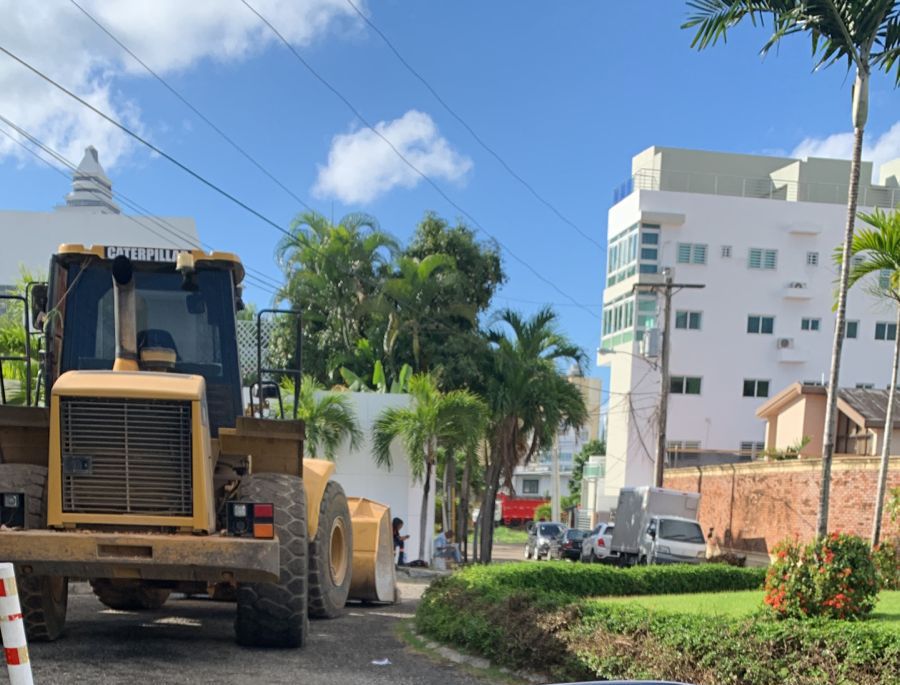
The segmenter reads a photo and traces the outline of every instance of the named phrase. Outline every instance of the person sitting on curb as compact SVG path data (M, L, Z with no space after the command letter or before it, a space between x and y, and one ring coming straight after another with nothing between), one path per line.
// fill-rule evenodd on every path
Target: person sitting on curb
M453 543L453 530L447 530L436 536L434 542L434 558L450 559L459 565L462 561L461 555L458 544Z

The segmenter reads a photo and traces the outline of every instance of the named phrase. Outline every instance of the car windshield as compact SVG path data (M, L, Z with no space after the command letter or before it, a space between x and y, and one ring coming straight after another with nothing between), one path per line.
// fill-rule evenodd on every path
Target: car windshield
M581 540L586 537L587 533L581 530L570 530L566 532L566 538L570 540L574 540L576 541Z
M703 544L705 541L701 528L697 522L662 519L659 524L659 538L674 541L679 541Z
M548 523L543 523L538 526L538 535L542 537L556 538L561 536L563 533L563 528L560 524Z

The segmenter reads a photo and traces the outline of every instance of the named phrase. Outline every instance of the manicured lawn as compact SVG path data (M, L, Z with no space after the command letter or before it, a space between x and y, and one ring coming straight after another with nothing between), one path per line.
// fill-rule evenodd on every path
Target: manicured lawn
M505 527L497 527L494 531L494 542L500 544L520 544L524 545L527 540L527 533L524 529L513 529ZM470 533L469 538L470 544L472 539L472 535Z
M602 599L612 603L632 603L661 611L684 612L712 615L730 615L735 616L749 614L763 607L763 593L759 591L742 591L736 592L687 594L673 595L657 595L630 597L611 597ZM900 591L885 591L880 594L878 603L869 620L877 621L888 624L900 631Z

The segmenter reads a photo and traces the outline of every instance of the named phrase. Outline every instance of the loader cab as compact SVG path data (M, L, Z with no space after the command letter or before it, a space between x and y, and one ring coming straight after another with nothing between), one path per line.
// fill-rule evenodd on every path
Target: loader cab
M199 375L205 379L211 435L216 436L220 427L234 427L237 416L242 413L240 376L235 325L235 311L239 304L238 287L243 272L239 262L232 255L195 253L190 269L178 269L177 250L129 248L63 246L51 265L49 303L55 303L58 316L48 316L49 364L47 398L54 379L63 373L75 370L112 370L116 356L116 337L112 258L121 254L132 258L137 336L137 360L140 370Z

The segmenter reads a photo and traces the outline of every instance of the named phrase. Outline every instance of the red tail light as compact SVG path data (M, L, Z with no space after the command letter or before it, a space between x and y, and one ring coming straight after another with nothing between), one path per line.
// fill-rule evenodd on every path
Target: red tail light
M603 539L599 537L598 536L597 542L597 546L600 547L605 547L605 543Z

